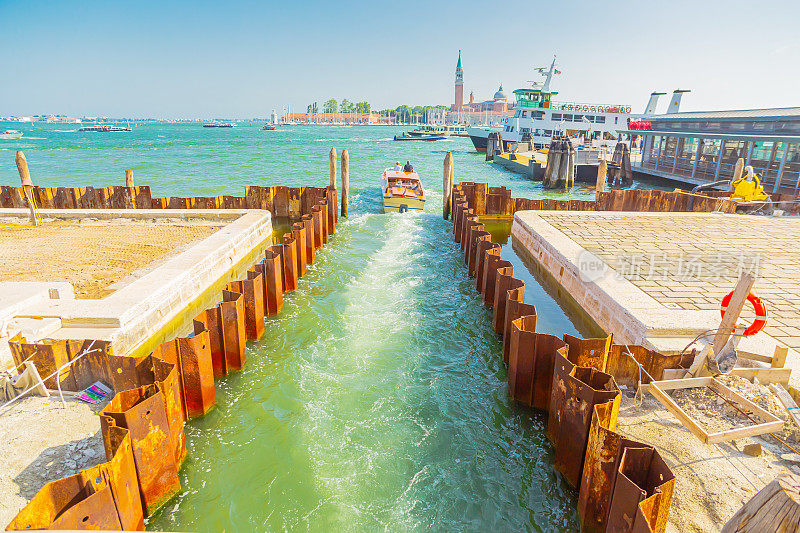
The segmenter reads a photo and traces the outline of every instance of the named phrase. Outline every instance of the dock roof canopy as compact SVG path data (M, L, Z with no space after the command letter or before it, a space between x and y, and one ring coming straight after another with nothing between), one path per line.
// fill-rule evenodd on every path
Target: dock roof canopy
M788 118L796 118L800 119L800 107L789 107L787 108L773 108L741 110L711 111L683 112L659 115L653 115L647 118L652 120L661 119L673 119L671 120L690 119L696 120L701 119L758 119L767 120L777 118L785 119Z

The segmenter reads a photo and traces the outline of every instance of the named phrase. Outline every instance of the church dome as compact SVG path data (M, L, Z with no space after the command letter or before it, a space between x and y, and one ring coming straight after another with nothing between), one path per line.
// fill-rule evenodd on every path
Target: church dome
M503 90L502 84L501 84L498 91L495 93L493 98L495 101L502 100L506 100L507 98Z

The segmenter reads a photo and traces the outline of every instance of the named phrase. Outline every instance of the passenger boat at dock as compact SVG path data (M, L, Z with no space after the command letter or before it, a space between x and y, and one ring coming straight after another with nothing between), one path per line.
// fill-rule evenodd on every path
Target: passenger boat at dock
M204 129L205 128L232 128L236 126L236 124L232 122L213 122L211 123L203 124Z
M626 131L628 120L641 117L643 115L632 115L630 105L605 105L555 101L552 97L559 93L550 89L553 74L557 72L554 58L549 68L545 67L537 68L537 72L547 79L542 83L534 82L530 88L515 89L516 101L512 115L503 119L501 128L467 128L468 133L477 152L486 152L488 135L494 131L500 131L504 150L508 150L510 144L522 141L526 134L530 135L535 146L539 148L548 146L553 136L565 135L573 140L573 144L584 145L588 147L613 146L619 138L621 131Z
M412 172L397 171L393 169L386 169L383 173L381 180L381 189L383 201L384 213L395 212L424 211L425 195L418 173Z
M0 139L5 140L9 140L18 139L22 137L23 133L16 130L6 130L0 133Z

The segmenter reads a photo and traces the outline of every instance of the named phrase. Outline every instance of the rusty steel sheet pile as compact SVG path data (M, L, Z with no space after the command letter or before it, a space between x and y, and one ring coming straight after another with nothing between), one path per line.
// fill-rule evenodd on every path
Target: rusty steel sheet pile
M298 290L297 280L314 260L314 251L328 241L338 220L335 188L311 188L249 187L247 198L229 197L226 205L276 209L298 219L291 232L284 235L282 243L269 247L260 261L247 270L245 279L230 281L222 291L220 304L199 313L192 321L193 333L158 344L151 354L137 358L113 355L112 342L99 340L65 340L28 343L19 335L9 342L15 364L20 370L25 360L33 361L44 377L56 373L47 381L48 387L77 392L100 380L111 386L115 395L100 413L101 429L107 462L45 485L8 525L6 529L144 530L144 521L182 489L178 472L187 454L184 421L207 413L217 404L214 380L241 370L246 362L246 341L260 339L265 333L264 318L282 310L284 292ZM59 197L50 190L46 198L68 198L76 205L103 198L103 193L86 189L78 197L61 192ZM164 205L174 205L186 199L169 198ZM4 199L13 198L13 191L3 189ZM149 188L143 187L141 194L149 194Z
M39 208L44 209L257 209L270 211L272 216L300 220L303 215L311 213L314 208L320 207L325 213L325 243L328 235L334 232L338 217L336 210L338 204L336 187L321 187L246 186L244 196L191 197L172 197L152 198L150 186L111 186L103 188L85 187L46 187L32 186L32 195ZM22 187L0 186L0 208L27 208Z
M503 187L491 187L486 183L462 182L454 185L454 191L461 193L461 198L452 197L453 220L456 220L455 212L460 201L464 203L459 209L470 209L473 215L494 218L511 218L517 211L530 210L615 211L663 212L713 212L736 213L737 203L729 198L695 194L680 190L672 191L641 190L637 189L613 190L598 192L596 200L568 200L512 198L510 189ZM773 201L797 200L790 195L774 195ZM460 230L455 226L457 237L456 242L460 242Z
M468 275L476 278L475 286L485 306L493 308L492 329L502 337L504 362L508 365L508 394L515 402L548 413L547 435L555 447L555 467L567 482L579 491L578 508L583 531L665 532L675 479L669 467L654 447L624 438L614 431L621 401L621 384L633 389L639 385L661 377L665 369L686 365L693 356L666 356L641 346L613 344L613 338L582 339L569 335L561 337L536 332L536 306L524 302L525 283L515 277L512 263L501 258L501 247L487 238L479 216L511 215L520 208L541 209L595 209L594 202L513 199L509 189L489 187L485 184L466 182L453 186L452 203L453 239L460 245Z

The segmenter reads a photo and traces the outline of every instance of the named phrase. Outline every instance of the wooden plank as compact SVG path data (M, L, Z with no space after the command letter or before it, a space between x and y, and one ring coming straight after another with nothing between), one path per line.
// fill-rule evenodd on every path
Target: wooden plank
M800 408L786 389L779 384L772 384L768 387L773 391L796 424L800 427Z
M788 347L784 346L776 346L772 360L770 363L773 368L784 368L788 353Z
M780 383L785 386L788 386L791 373L791 368L734 368L729 375L735 375L752 381L755 376L763 384L776 383Z
M783 421L777 422L769 422L746 427L733 429L715 433L709 434L706 443L713 444L742 438L761 435L780 431L783 427Z
M746 351L736 349L737 357L746 359L765 363L772 364L775 356L767 356Z
M791 374L791 368L736 367L727 375L734 375L752 381L755 376L762 384L779 383L787 387ZM662 381L668 381L681 379L686 376L687 370L683 368L665 369L662 376ZM647 384L642 384L643 390L647 391Z
M783 420L770 413L711 377L698 377L650 382L648 391L685 426L702 441L707 444L712 444L725 441L779 431L783 428ZM706 386L712 389L738 406L759 416L765 422L742 428L737 428L709 434L702 427L677 405L674 401L665 391Z
M710 385L713 379L713 378L709 376L699 377L657 381L658 387L663 391L699 387L706 387Z
M686 376L687 370L683 368L679 368L675 369L665 369L662 374L662 380L667 381L675 380L684 378Z
M707 442L708 434L687 414L662 390L659 388L660 382L651 382L648 391L668 410L685 426L696 436L703 442ZM690 378L693 379L707 379L705 378ZM684 380L671 380L674 381L686 381Z
M737 320L738 320L747 298L755 282L755 277L746 273L742 273L736 285L731 299L728 305L724 316L721 321L717 332L714 338L713 349L714 356L718 358L735 329Z
M766 422L782 421L781 419L748 399L742 396L735 391L729 388L717 380L712 380L711 388L730 400L735 400L740 407L745 407L760 417Z
M771 482L740 508L738 512L723 526L722 533L773 531L799 531L800 523L800 477L792 474L782 474Z

